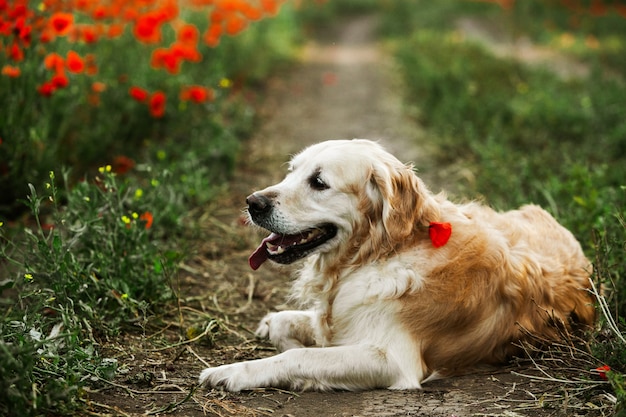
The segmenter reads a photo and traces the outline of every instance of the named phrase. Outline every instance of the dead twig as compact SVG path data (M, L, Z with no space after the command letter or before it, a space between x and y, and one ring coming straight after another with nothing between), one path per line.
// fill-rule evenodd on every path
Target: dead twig
M193 395L198 388L198 385L194 385L189 391L185 397L180 401L171 403L166 406L156 409L151 410L146 412L146 415L153 415L157 414L168 413L172 411L181 405L187 402Z
M253 275L249 273L248 275L248 279L249 283L247 289L247 303L235 310L235 314L238 314L245 311L252 305L255 287L256 282L255 281L254 275Z
M199 361L207 367L212 367L208 363L193 350L191 346L187 345L186 347L187 351L197 358Z
M600 295L595 284L591 278L589 278L592 288L592 292L598 301L601 311L605 317L606 323L611 330L620 341L622 345L626 345L626 339L619 329L615 321L610 312L608 304L604 296Z
M219 323L215 320L211 320L207 325L205 329L202 333L197 336L190 339L179 342L171 345L165 346L158 348L146 349L146 351L151 352L156 352L170 349L175 348L189 344L201 339L202 338L212 332L215 328L219 326Z
M94 401L90 400L87 404L108 410L112 411L117 415L122 415L127 417L131 417L131 415L125 412L117 407L104 404ZM101 416L103 415L98 413L92 412L87 412L91 415L96 416Z

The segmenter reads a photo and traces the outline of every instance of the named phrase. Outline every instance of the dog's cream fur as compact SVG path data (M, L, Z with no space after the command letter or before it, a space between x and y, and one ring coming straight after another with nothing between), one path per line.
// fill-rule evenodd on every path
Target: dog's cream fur
M564 329L592 325L596 315L588 290L591 267L574 236L538 206L528 205L514 211L499 213L478 203L454 204L442 194L432 195L410 166L404 165L374 142L363 140L337 140L313 145L292 159L288 176L280 183L253 194L270 200L272 209L263 225L276 233L291 234L323 224L335 224L338 234L307 257L293 286L294 297L307 309L272 313L263 318L256 334L270 339L282 353L274 357L204 369L199 382L233 391L272 386L300 389L339 389L356 390L383 387L394 389L420 388L424 380L454 374L480 363L500 364L516 352L515 342L532 334L548 340L553 339ZM450 222L453 232L447 244L436 249L429 238L428 227L431 222ZM326 187L319 189L311 186L312 177L317 175Z

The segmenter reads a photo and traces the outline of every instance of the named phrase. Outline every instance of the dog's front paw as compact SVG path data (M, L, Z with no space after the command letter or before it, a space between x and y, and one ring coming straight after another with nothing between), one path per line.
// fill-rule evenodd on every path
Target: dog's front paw
M213 368L205 368L201 373L199 377L199 383L209 388L212 387L223 387L226 391L237 392L248 389L255 388L252 377L246 375L245 364L243 363L234 363L236 364L225 365Z
M260 322L255 334L260 338L268 338L277 349L282 352L292 349L315 345L316 341L312 325L313 319L313 313L302 311L281 311L267 314Z
M278 313L269 313L264 316L260 322L255 332L255 336L259 338L269 338L270 334L270 324L273 317Z

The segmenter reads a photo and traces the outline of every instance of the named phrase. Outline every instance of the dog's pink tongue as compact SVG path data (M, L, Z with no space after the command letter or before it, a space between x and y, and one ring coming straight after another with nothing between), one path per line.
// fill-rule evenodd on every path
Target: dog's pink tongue
M278 237L278 234L272 233L262 241L258 248L252 253L248 260L250 267L254 270L256 270L268 259L269 255L267 248L266 243Z

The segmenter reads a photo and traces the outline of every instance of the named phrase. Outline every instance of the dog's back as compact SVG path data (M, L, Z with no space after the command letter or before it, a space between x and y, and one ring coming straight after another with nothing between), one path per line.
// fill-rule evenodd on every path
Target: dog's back
M574 327L591 325L596 320L589 280L592 267L574 236L541 208L529 205L513 211L498 213L477 203L459 207L460 213L467 219L452 224L454 238L444 247L446 262L435 266L425 280L423 289L405 299L402 319L406 327L421 344L424 365L430 370L436 370L441 374L450 374L478 363L498 363L506 360L518 350L512 342L527 339L529 334L540 339L554 340L562 330L570 330Z

